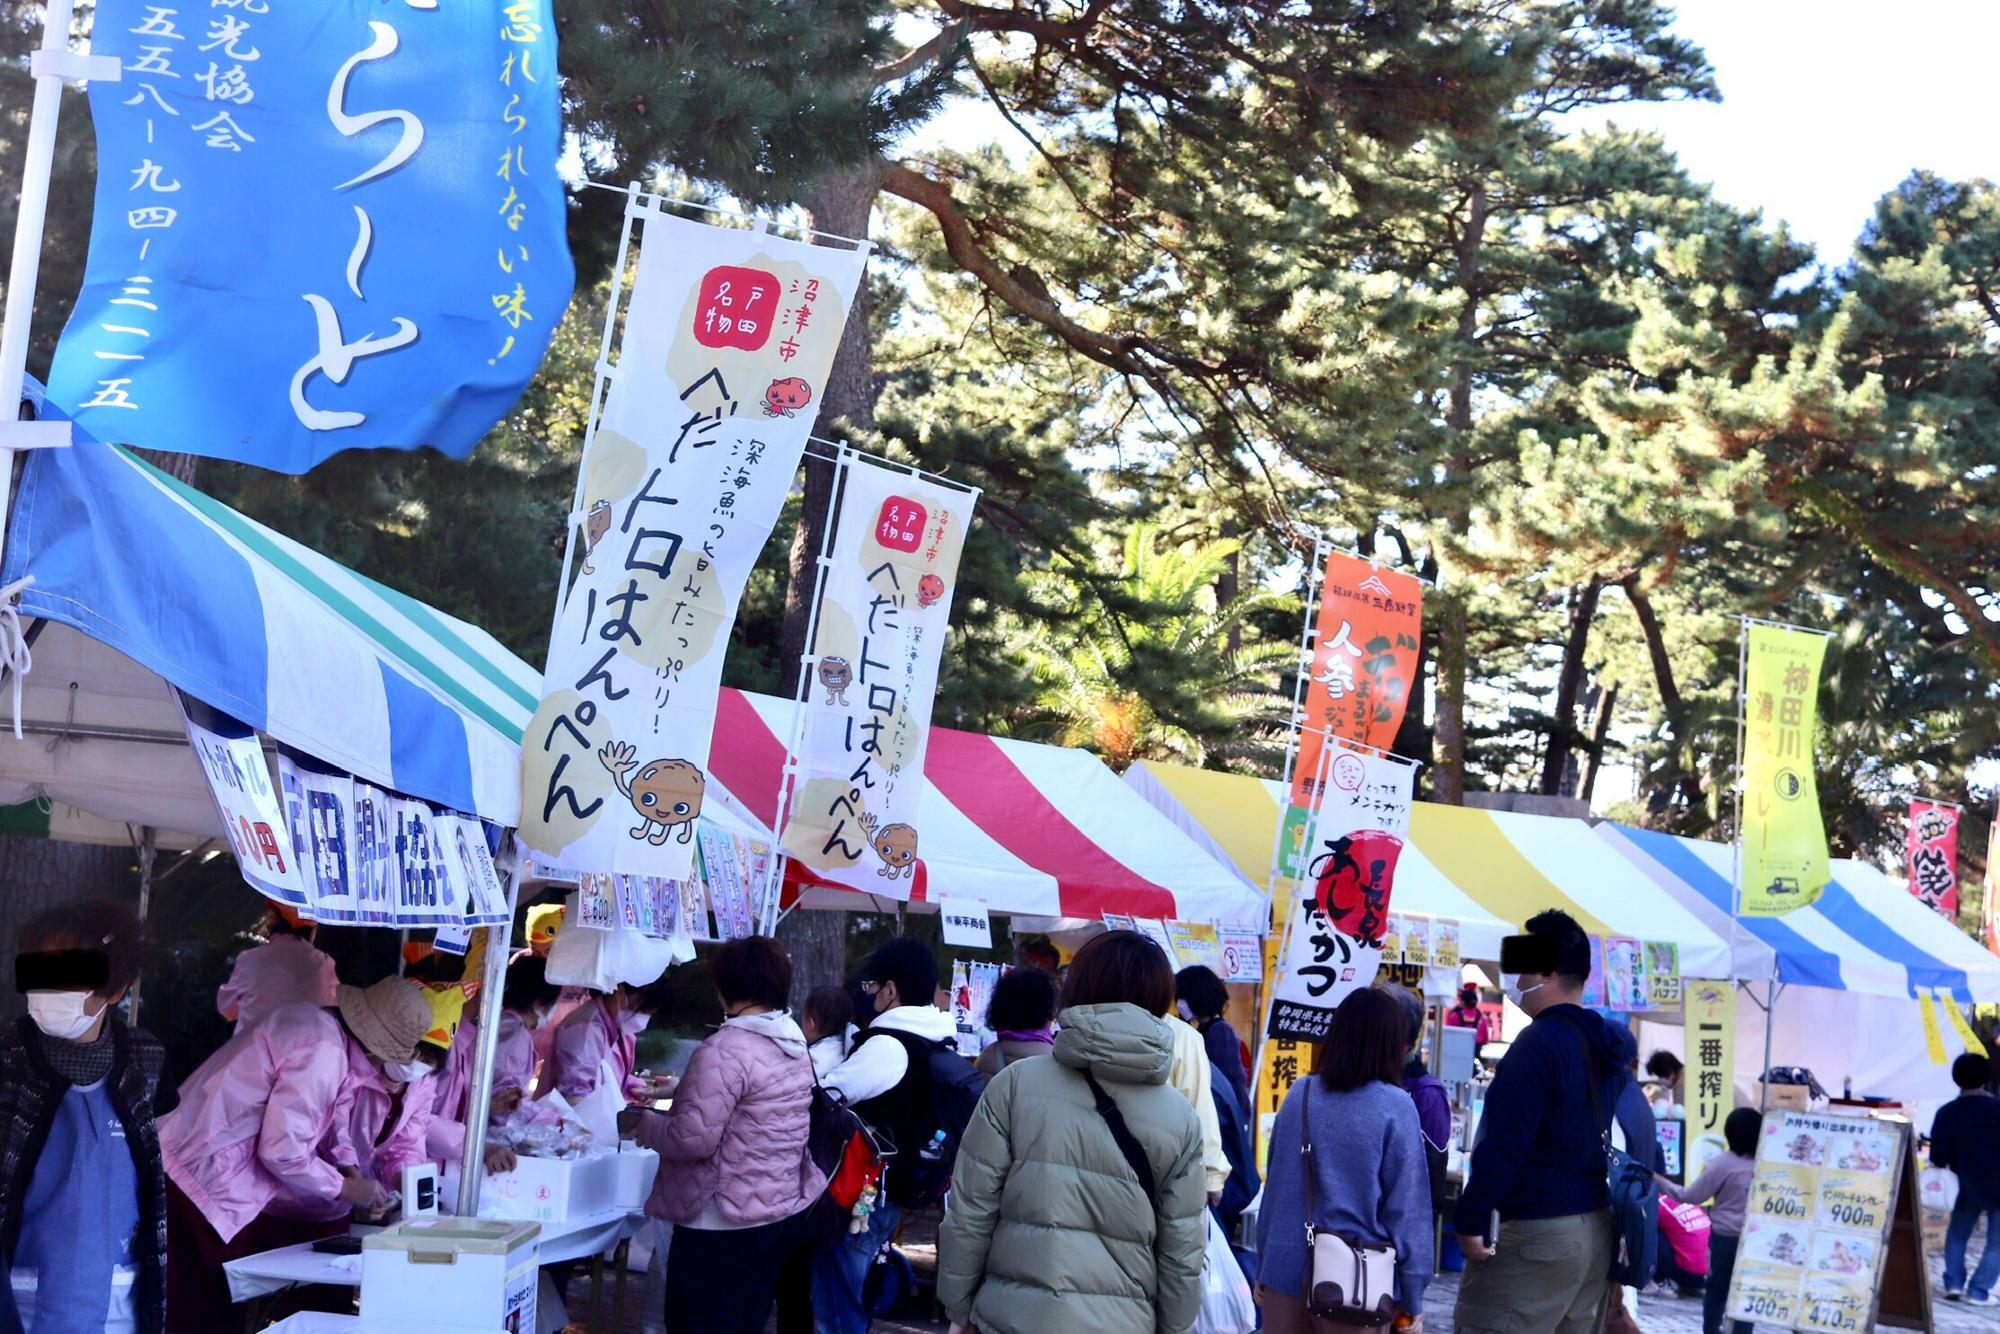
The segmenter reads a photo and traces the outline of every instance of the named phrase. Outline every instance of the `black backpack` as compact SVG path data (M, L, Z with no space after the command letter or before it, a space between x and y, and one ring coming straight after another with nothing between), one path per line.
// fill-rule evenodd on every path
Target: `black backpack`
M932 1041L893 1029L880 1029L870 1036L892 1039L902 1045L908 1058L908 1073L898 1089L857 1109L863 1112L886 1109L887 1115L875 1121L875 1128L893 1140L896 1155L885 1177L887 1200L904 1209L923 1209L943 1202L962 1137L987 1083L985 1076L959 1054L951 1040Z

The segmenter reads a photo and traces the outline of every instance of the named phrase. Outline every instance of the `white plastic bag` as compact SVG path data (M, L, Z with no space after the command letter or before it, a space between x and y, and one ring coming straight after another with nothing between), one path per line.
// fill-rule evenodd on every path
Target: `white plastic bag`
M1206 1237L1203 1277L1203 1301L1191 1334L1249 1334L1257 1328L1258 1313L1250 1287L1212 1211L1204 1210Z

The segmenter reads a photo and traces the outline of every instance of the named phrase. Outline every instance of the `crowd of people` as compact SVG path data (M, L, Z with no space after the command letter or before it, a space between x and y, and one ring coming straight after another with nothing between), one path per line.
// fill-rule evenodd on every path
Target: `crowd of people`
M880 945L849 984L812 987L793 1017L794 966L778 941L756 936L717 945L707 962L723 1017L674 1082L637 1069L636 1038L663 1001L654 986L565 993L532 950L507 965L490 1103L475 1110L467 994L432 957L364 988L341 984L304 923L275 919L270 940L242 953L217 1003L235 1034L176 1087L157 1042L125 1022L116 1007L135 979L138 924L128 910L95 902L38 914L22 931L15 974L29 1014L0 1037L0 1334L229 1330L237 1320L221 1265L230 1258L332 1235L388 1211L405 1165L460 1156L469 1115L498 1125L543 1115L543 1094L660 1154L648 1213L669 1225L663 1319L669 1332L758 1334L776 1313L780 1331L863 1334L876 1318L870 1276L910 1212L941 1206L936 1294L954 1333L1033 1334L1064 1328L1151 1334L1194 1326L1214 1264L1239 1264L1272 1334L1314 1330L1329 1305L1363 1300L1327 1278L1328 1254L1349 1256L1371 1312L1421 1334L1445 1197L1449 1095L1423 1061L1424 1001L1390 983L1351 992L1275 1116L1264 1178L1253 1160L1248 1052L1225 1016L1229 993L1207 968L1174 969L1147 936L1117 929L1090 938L1065 965L1036 941L994 987L985 1020L994 1037L974 1061L960 1055L931 946L906 937ZM1553 910L1530 920L1503 990L1530 1019L1495 1071L1449 1228L1464 1258L1455 1331L1627 1329L1621 1285L1642 1283L1607 1169L1607 1144L1658 1172L1663 1164L1630 1030L1582 1006L1590 946L1577 922ZM1718 1334L1744 1220L1762 1118L1739 1108L1724 1127L1728 1148L1683 1187L1658 1174L1661 1277L1704 1292L1704 1331ZM1964 1092L1933 1127L1933 1160L1961 1181L1945 1257L1948 1297L1988 1305L2000 1263L2000 1110L1985 1057L1965 1056L1953 1071ZM1259 1197L1254 1237L1217 1252ZM1966 1242L1983 1219L1990 1242L1969 1276ZM1475 994L1456 1007L1462 1027L1484 1023ZM510 1170L513 1151L494 1143L487 1168ZM1652 1072L1663 1084L1679 1074L1655 1056Z

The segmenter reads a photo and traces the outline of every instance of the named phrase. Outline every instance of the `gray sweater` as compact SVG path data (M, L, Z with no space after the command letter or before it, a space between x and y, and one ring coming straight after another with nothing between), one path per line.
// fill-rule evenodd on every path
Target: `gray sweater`
M1740 1236L1743 1232L1747 1203L1755 1167L1754 1159L1741 1156L1731 1151L1726 1151L1713 1157L1695 1180L1684 1186L1676 1185L1662 1177L1657 1179L1660 1189L1682 1203L1709 1204L1711 1227L1715 1234L1732 1237Z

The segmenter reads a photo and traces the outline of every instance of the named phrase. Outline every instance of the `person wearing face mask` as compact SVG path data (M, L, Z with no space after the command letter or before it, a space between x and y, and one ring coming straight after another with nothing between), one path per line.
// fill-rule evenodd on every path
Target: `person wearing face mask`
M1593 1334L1603 1326L1610 1294L1607 1279L1613 1256L1613 1229L1603 1143L1626 1076L1624 1063L1632 1053L1628 1034L1616 1039L1603 1019L1580 1005L1591 967L1588 937L1568 914L1551 909L1529 920L1525 934L1504 939L1501 961L1506 994L1534 1020L1508 1050L1489 1089L1454 1227L1468 1261L1456 1306L1455 1329L1462 1334L1531 1329L1566 1334ZM1491 1218L1499 1216L1498 1248L1486 1244Z
M15 964L16 986L26 996L28 1015L0 1032L0 1256L7 1278L0 1286L0 1331L10 1334L104 1330L109 1334L155 1334L165 1328L166 1217L165 1184L153 1107L166 1057L155 1038L126 1024L113 1008L134 979L138 928L131 911L108 902L49 909L29 919L22 932Z
M388 1114L408 1085L428 1073L431 1064L416 1052L434 1017L417 986L393 976L366 988L341 985L332 1008L297 1003L274 1011L218 1049L182 1086L180 1106L158 1123L166 1173L169 1259L167 1293L168 1326L175 1331L225 1331L238 1328L222 1266L226 1260L344 1232L353 1211L380 1212L388 1194L357 1146L385 1145Z
M550 1084L575 1108L579 1120L603 1142L616 1143L616 1118L630 1102L646 1102L671 1092L672 1079L652 1080L635 1073L637 1035L646 1029L660 1001L649 989L621 983L610 992L596 993L570 1013L557 1028L550 1058Z
M489 1126L500 1123L519 1108L533 1086L537 1062L533 1038L561 994L561 988L547 980L545 960L530 953L516 957L506 970L495 1055ZM430 1156L443 1164L462 1159L466 1116L471 1093L478 1042L476 1007L468 1004L452 1044L449 1058L439 1073L427 1140ZM516 1165L512 1149L489 1140L484 1158L490 1172L507 1172Z
M639 1143L660 1153L661 1163L646 1210L674 1226L666 1273L664 1324L668 1334L762 1334L772 1308L781 1267L805 1240L806 1212L825 1189L826 1177L806 1150L813 1071L805 1035L786 1010L793 968L782 946L769 937L755 936L724 942L708 958L725 1019L720 1029L695 1048L669 1113L633 1112L627 1118Z

